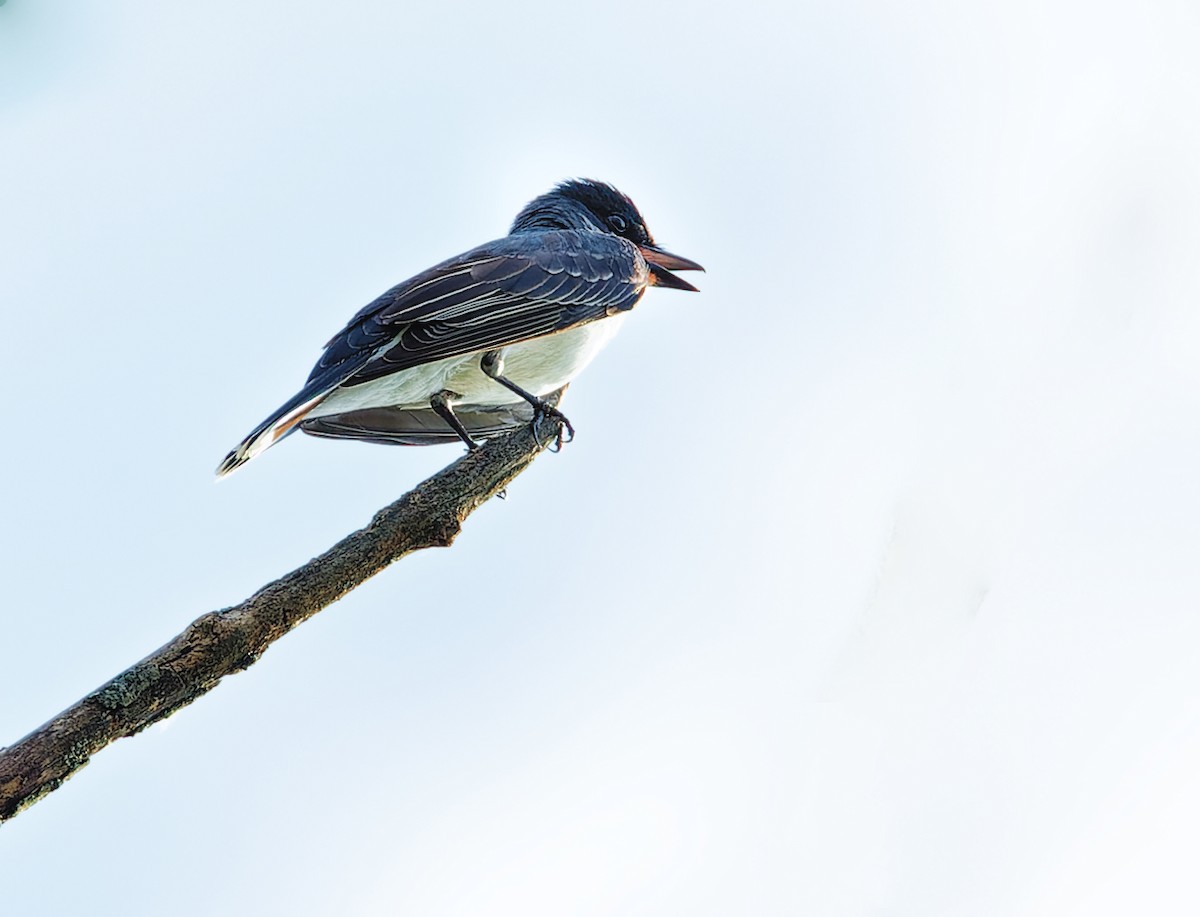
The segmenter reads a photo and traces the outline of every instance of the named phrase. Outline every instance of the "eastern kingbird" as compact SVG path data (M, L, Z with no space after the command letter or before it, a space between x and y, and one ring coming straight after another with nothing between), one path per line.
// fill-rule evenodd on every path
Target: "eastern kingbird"
M610 185L592 180L570 180L528 203L516 217L509 234L444 262L394 287L363 308L329 341L303 388L259 425L217 466L218 477L229 473L298 428L313 435L412 445L432 444L459 438L474 449L476 440L546 416L554 417L573 436L573 428L555 406L564 389L614 334L649 285L697 291L671 270L704 270L698 263L658 248L633 201Z

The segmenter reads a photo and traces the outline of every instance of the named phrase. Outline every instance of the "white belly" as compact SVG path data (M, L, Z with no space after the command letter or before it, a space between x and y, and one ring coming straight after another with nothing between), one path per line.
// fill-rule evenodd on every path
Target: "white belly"
M520 398L482 372L478 365L483 352L479 352L406 369L364 384L338 388L308 413L309 418L374 407L428 408L431 395L447 390L456 393L462 405L494 406L519 402ZM547 395L573 380L617 332L625 317L623 313L554 334L502 348L503 375L518 386L536 395Z

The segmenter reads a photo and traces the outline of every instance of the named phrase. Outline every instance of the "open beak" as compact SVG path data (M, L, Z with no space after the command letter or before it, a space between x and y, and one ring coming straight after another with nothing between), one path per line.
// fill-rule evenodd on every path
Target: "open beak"
M671 271L690 270L704 271L703 267L695 261L673 254L653 245L646 244L638 246L650 269L650 284L665 287L698 292L698 288L671 273Z

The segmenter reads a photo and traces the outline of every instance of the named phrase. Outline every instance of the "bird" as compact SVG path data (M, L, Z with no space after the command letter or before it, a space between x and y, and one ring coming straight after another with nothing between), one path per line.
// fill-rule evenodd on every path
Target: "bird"
M303 387L251 431L217 466L217 478L225 476L298 429L310 435L404 445L427 445L461 440L472 451L490 436L547 417L559 422L558 445L574 436L574 427L556 406L566 388L619 329L626 316L650 286L698 292L697 288L672 271L705 270L698 262L673 254L656 244L633 200L608 183L590 179L569 179L522 207L507 235L446 260L392 287L360 310L327 343Z

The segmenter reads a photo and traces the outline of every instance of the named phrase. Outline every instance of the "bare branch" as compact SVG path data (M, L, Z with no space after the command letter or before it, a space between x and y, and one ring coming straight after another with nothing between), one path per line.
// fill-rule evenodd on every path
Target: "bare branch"
M467 515L506 487L534 459L557 430L544 423L538 431L526 426L489 442L433 476L377 514L366 527L346 537L323 554L268 585L238 605L201 616L167 644L100 687L12 746L0 750L0 821L5 821L53 790L89 761L90 757L120 737L131 736L198 698L227 676L250 667L273 642L404 555L426 547L451 545Z

